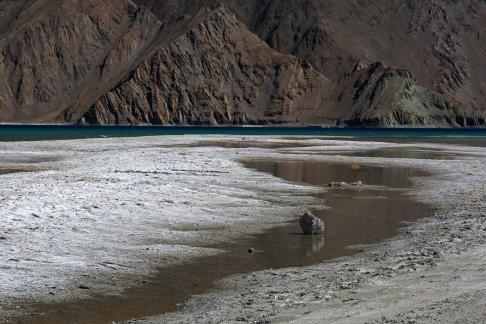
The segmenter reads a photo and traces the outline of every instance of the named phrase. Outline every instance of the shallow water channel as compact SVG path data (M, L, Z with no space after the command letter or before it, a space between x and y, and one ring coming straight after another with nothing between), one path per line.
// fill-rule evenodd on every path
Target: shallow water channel
M434 209L412 199L409 193L412 186L411 178L425 176L424 172L411 168L338 164L322 162L302 161L246 160L241 163L247 167L279 177L285 180L312 185L324 185L333 181L344 181L349 183L361 181L366 185L331 188L321 196L327 208L312 211L326 222L326 231L324 235L316 236L308 236L302 235L296 220L234 244L216 246L228 252L214 256L201 258L193 262L161 269L157 277L149 282L128 290L123 297L99 297L92 300L73 302L66 304L34 305L34 314L45 313L30 318L30 322L57 323L72 322L103 323L160 314L177 310L177 305L192 295L203 293L214 286L215 282L228 276L266 269L309 265L341 256L353 255L366 245L393 237L404 223L414 221L419 218L432 215ZM249 246L258 252L252 254L248 253Z
M0 175L3 175L11 173L30 172L34 172L39 170L39 169L31 167L12 167L4 166L0 165Z

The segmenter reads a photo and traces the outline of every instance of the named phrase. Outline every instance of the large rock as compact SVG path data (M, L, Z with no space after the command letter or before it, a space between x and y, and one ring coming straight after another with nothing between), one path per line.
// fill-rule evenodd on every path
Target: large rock
M315 216L310 212L306 212L303 216L301 216L299 223L305 235L306 234L310 235L317 234L323 234L324 232L325 226L323 221L317 217Z

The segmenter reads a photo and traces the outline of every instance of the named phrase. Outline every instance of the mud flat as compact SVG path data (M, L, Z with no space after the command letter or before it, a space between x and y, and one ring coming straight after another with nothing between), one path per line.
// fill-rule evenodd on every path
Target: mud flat
M484 202L483 149L451 147L441 145L418 145L424 149L439 149L454 152L458 157L453 160L344 156L337 152L369 149L406 148L408 144L372 143L303 139L301 147L288 147L285 143L300 141L266 137L245 139L253 142L284 143L279 145L262 144L257 147L219 147L215 146L191 147L200 139L181 136L128 139L105 139L30 143L0 144L0 150L12 153L47 154L64 158L40 163L51 170L31 174L8 174L2 176L0 213L5 216L4 238L0 243L0 257L5 261L1 271L0 319L14 321L27 318L33 321L73 319L78 309L72 305L86 306L82 322L91 319L100 321L121 320L157 313L157 309L119 308L117 317L110 312L103 313L105 304L89 308L107 296L122 302L131 288L151 293L150 286L165 269L184 265L192 258L210 258L220 254L228 244L268 233L278 224L284 226L305 209L320 209L325 202L319 196L330 190L326 187L290 181L240 165L242 160L307 161L322 163L373 165L419 169L435 173L432 177L414 178L414 198L439 208L435 216L411 225L396 238L373 246L354 247L360 253L311 266L260 271L232 277L191 291L201 293L212 287L209 293L191 298L182 310L161 316L146 318L141 322L247 321L344 320L351 314L359 321L371 314L370 308L377 309L392 319L413 309L413 298L389 295L391 311L379 298L361 298L367 289L392 286L392 282L411 275L424 276L447 265L451 269L451 256L467 257L467 253L480 253L485 231L480 208ZM241 141L239 137L207 137L204 142ZM482 291L453 289L457 301L461 292L467 293L469 301ZM361 302L357 314L350 312L344 307ZM60 306L69 314L52 315ZM152 295L151 305L156 305L161 296ZM325 315L330 304L338 311ZM439 293L431 303L448 297ZM403 308L396 307L397 300L403 301ZM418 282L416 288L429 287Z

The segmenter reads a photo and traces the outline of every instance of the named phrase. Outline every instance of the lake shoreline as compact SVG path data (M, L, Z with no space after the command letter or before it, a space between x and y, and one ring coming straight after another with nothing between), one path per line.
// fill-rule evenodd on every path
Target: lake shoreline
M485 307L486 287L484 280L486 276L486 227L484 223L486 216L482 211L486 203L486 190L483 184L486 174L480 167L485 160L484 151L481 156L474 159L437 163L435 168L418 160L400 164L413 165L435 172L435 176L419 180L415 198L434 204L440 208L435 216L410 224L396 237L365 249L359 254L307 267L269 270L225 279L219 284L219 289L205 295L193 297L180 312L159 317L130 321L130 323L188 323L192 321L226 322L317 323L391 323L407 321L426 323L431 321L448 322L483 322L486 314L476 311ZM469 149L459 148L464 153Z
M291 125L219 125L211 126L203 125L123 126L116 125L112 126L96 125L89 126L69 125L46 125L26 124L0 125L0 142L17 141L33 141L37 142L57 140L68 140L106 138L121 138L163 136L201 135L206 136L269 136L282 137L286 135L293 136L333 137L361 139L380 141L384 139L393 140L414 139L422 142L441 140L445 145L451 139L463 144L468 142L460 139L476 139L476 145L486 138L486 128L414 128L410 127L396 128L350 127L323 127L319 126Z
M274 310L273 309L269 312L263 310L253 311L251 305L266 305L269 301L264 299L261 295L265 290L267 286L271 286L268 283L272 284L274 288L281 289L286 286L291 287L288 289L293 289L293 285L289 283L283 285L282 282L278 282L278 280L285 280L291 278L297 279L300 274L289 275L289 273L299 272L298 270L292 269L288 270L263 271L249 276L242 276L225 280L223 280L223 287L231 286L233 292L242 293L238 296L233 296L227 295L227 290L216 291L216 296L220 301L220 298L228 298L227 302L223 303L228 306L223 310L225 314L216 315L212 305L210 299L215 297L215 295L206 295L206 297L196 297L191 300L188 308L187 308L181 312L167 315L162 318L150 319L145 321L165 321L163 322L169 321L178 322L186 320L190 318L196 318L199 316L204 316L205 313L210 312L216 322L217 320L226 321L235 320L238 318L230 318L236 312L249 314L245 316L245 320L257 320L263 318L272 318L272 321L276 319L278 320L278 316L283 316L282 313L292 311L292 307L282 306L279 312L273 315ZM318 157L309 155L308 158L323 160L338 161L356 161L362 163L389 164L417 167L424 169L431 169L436 170L437 165L444 164L442 161L420 161L397 159L364 158L362 157L352 157L336 156ZM152 146L156 142L162 141L160 138L155 138L151 139L128 139L125 141L127 146L134 145L136 148L136 153L140 153L140 150L145 150L149 151L153 149ZM358 147L363 145L363 143L357 143L341 141L338 143L334 141L316 140L316 144L330 144L339 146L339 149L345 149L352 150L359 149ZM102 149L102 143L110 143L111 139L107 139L103 140L91 140L92 144L88 142L88 148L84 148L83 151L89 149L90 144L93 148L95 152L93 158L100 159L100 154L104 156ZM241 301L242 295L247 296L249 290L253 289L250 287L255 287L255 283L261 280L262 287L262 291L258 292L254 292L255 296L256 296L250 304L247 299L240 305L232 298L236 298L237 302ZM181 168L176 169L172 167L172 171L162 170L133 170L134 174L143 174L149 178L153 176L158 177L165 172L182 172ZM304 195L311 195L316 192L315 189L309 188L303 188L296 185L289 185L286 190L297 190L302 192L304 199L308 199L305 205L308 206L312 205L314 199L309 199ZM446 256L441 253L437 256L434 253L426 257L424 256L420 259L425 259L429 261L422 260L424 268L428 266L430 262L436 263L446 257ZM196 153L194 153L194 149L190 148L181 148L184 152L178 151L178 153L184 154L190 156L195 154L202 157L206 154L203 149L196 149ZM227 152L223 152L223 149L215 155L219 158L227 159L228 158L241 158L241 153L233 149L233 153L228 156ZM301 296L302 292L298 292L298 295L293 295L291 291L286 298L294 300L291 302L299 306L299 302L306 299L302 298L309 294L305 294ZM262 156L263 155L268 156L267 151L262 151L262 149L246 149L248 155L254 157ZM275 183L275 190L281 190L282 182L267 176L262 176L261 181L265 181L269 183ZM394 144L389 144L369 143L365 144L366 148L394 147ZM284 155L291 159L293 155L287 154L293 149L283 149L278 153L270 153L275 157ZM440 203L441 199L436 196L434 198L434 189L430 190L422 189L420 192L422 195L424 190L432 194L432 197L427 197L426 201L432 199L432 201ZM50 162L56 164L64 164L63 167L68 166L72 168L77 166L66 161L72 160L72 156L63 162ZM446 172L450 168L452 164L460 165L462 163L468 164L466 162L456 161L452 161L451 164L442 168L441 172ZM299 150L303 154L308 154L315 150L315 147L310 146ZM186 238L191 242L204 241L204 236L198 239L196 236L201 234L199 233L191 238ZM81 144L81 143L86 144L86 141L79 141L69 142L68 146L74 148L76 143ZM308 274L311 273L313 268L318 268L321 266L312 266L309 268L304 268L304 272ZM462 151L465 153L474 150L466 148L458 148L456 147L451 149ZM194 141L195 139L188 138L178 139L182 142L180 144ZM346 263L350 262L349 260L359 259L363 257L361 254L346 260ZM44 143L39 146L42 146L41 151L46 149L46 146L54 145L51 143ZM123 145L115 145L110 150L118 151ZM263 141L282 141L278 138L267 138ZM294 212L290 211L290 213L296 213L303 207L294 206ZM235 284L243 290L243 292L233 289ZM329 281L335 284L339 281L337 277ZM419 224L412 225L411 229L423 225L421 221ZM420 183L419 185L425 189L427 186L427 179L426 183ZM319 145L318 150L326 150L330 149ZM333 261L328 264L339 264L341 261ZM397 242L403 239L403 234L397 238ZM270 196L269 198L271 207L274 207L275 202L271 202ZM391 243L387 241L380 245L386 246ZM295 197L288 197L288 204ZM247 176L250 174L255 177L255 174L249 172L249 173L242 175ZM6 305L2 301L2 308L7 309ZM237 172L241 172L240 167L236 167ZM252 228L249 232L254 232L257 228ZM233 140L241 140L241 138L234 137ZM207 251L198 251L204 253L214 253ZM236 236L244 234L242 233L234 233ZM179 251L185 255L186 255L187 251ZM301 278L298 279L306 279L306 274ZM325 299L329 296L324 294L323 298ZM431 147L434 145L425 145L425 147ZM330 296L329 301L336 296ZM267 296L273 296L277 293L270 294ZM249 223L244 222L241 224L246 224L247 227ZM283 221L289 216L280 219ZM373 252L364 252L366 255ZM353 287L353 284L346 285L350 287ZM254 140L262 140L262 138L257 138ZM374 246L370 251L376 250ZM102 289L108 287L104 286L100 286ZM361 277L366 277L366 272ZM24 145L28 147L30 145L26 143ZM408 269L405 265L402 269ZM381 278L382 274L379 274L378 278ZM417 261L415 257L411 260ZM309 283L316 284L310 280ZM256 299L261 297L263 298L262 300ZM270 224L264 225L265 226L272 226ZM345 291L353 288L346 288ZM394 273L391 269L389 273ZM247 280L250 280L250 284L248 284ZM466 185L472 183L466 182ZM250 223L254 221L249 219ZM322 269L316 271L322 272ZM221 181L219 177L217 181ZM270 209L266 209L268 213ZM409 241L408 237L405 241ZM79 292L84 294L87 292ZM113 169L108 171L113 172ZM438 180L433 180L432 183ZM409 229L406 230L412 233ZM319 301L319 298L314 299ZM425 195L421 197L424 199ZM252 296L253 293L249 292ZM226 141L229 138L225 138ZM63 141L58 143L64 143ZM283 153L282 151L288 151ZM183 205L182 208L186 208ZM452 218L448 219L452 221ZM429 224L426 221L425 224ZM353 274L353 271L349 272ZM305 301L302 303L306 304ZM337 291L342 291L338 289ZM289 211L285 212L289 213Z

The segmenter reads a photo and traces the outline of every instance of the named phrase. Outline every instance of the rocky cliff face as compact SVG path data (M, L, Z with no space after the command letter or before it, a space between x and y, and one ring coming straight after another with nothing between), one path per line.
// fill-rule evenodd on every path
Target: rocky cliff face
M484 119L474 114L474 109L467 111L461 110L461 105L453 101L449 101L439 94L432 92L420 85L408 70L386 67L381 63L376 63L362 69L356 68L352 74L340 80L345 86L341 86L342 92L338 94L338 101L337 108L344 106L348 107L343 115L339 116L339 121L349 126L375 126L398 127L402 125L417 126L439 126L443 127L452 126L484 125ZM468 120L469 116L474 116L472 120Z
M295 0L199 0L195 1L117 0L23 0L0 2L0 122L59 122L93 124L242 124L295 123L360 126L476 126L485 124L486 96L486 2L482 0L461 1L453 0L421 1L417 0L385 1Z
M82 118L82 123L97 124L233 124L291 123L299 121L305 116L322 106L327 79L309 65L303 63L295 57L277 52L269 47L237 20L233 14L221 6L212 12L198 25L149 57L125 80L99 99Z
M135 65L137 55L156 34L160 22L146 9L136 6L130 1L99 1L95 0L79 1L41 1L2 1L0 45L0 108L2 121L52 121L69 107L78 106L84 109L91 98L101 95L110 81L117 82L128 66Z
M292 2L281 0L230 0L231 5L247 25L273 48L309 61L315 67L331 78L339 77L357 60L366 60L370 62L382 62L386 65L399 67L410 71L420 83L434 91L453 96L460 100L484 105L484 91L486 83L486 62L481 57L486 49L486 2L482 0L439 0L433 1L411 0L395 1L373 0L368 1L352 0L297 0Z

